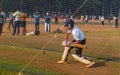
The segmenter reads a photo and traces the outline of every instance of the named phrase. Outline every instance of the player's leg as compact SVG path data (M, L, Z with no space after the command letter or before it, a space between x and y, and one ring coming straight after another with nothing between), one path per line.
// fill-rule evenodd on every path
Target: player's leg
M47 23L45 23L45 26L44 31L47 32Z
M68 61L68 57L71 51L74 47L69 47L68 53L66 57L65 61Z
M7 29L10 31L11 20L10 19Z
M72 54L72 55L76 60L81 62L85 64L87 64L86 68L87 66L88 68L94 65L96 63L94 62L89 60L82 56L82 48L75 48L76 50L76 54ZM80 44L85 45L86 43L86 39L82 40Z
M21 24L22 32L24 35L24 21L21 21Z
M20 32L20 26L21 22L19 20L17 23L17 29L18 27L17 34L18 36Z
M2 33L2 23L0 23L0 36Z
M37 31L39 31L39 22L37 25Z
M24 20L23 23L22 29L23 35L26 35L26 22Z
M67 62L68 58L69 55L71 51L74 47L68 46L70 47L65 47L61 61L58 61L58 63L62 63Z
M35 32L37 29L37 23L35 23Z
M60 63L59 64L65 63L66 59L67 61L68 53L70 48L69 47L65 47L62 57L62 59L56 63Z
M77 48L76 46L75 50L76 48L76 53L78 56L82 56L82 48ZM86 39L82 39L84 40L81 40L80 44L85 45L86 43Z
M13 30L13 35L15 35L17 26L17 22L15 20Z
M25 20L24 29L24 35L26 35L26 22Z
M50 31L50 24L49 22L47 26L48 26L47 29L49 33Z
M12 29L14 27L14 23L13 20L11 20L12 24Z
M82 56L80 58L78 55L74 54L72 54L73 58L82 63L87 64L86 68L87 67L88 68L92 67L95 63L95 62L89 60Z

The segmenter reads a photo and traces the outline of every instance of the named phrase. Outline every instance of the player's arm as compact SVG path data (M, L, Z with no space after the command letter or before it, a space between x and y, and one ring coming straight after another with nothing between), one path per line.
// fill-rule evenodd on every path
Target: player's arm
M66 46L68 42L68 40L70 33L67 32L65 36Z
M13 15L13 20L15 20L16 15L16 11Z

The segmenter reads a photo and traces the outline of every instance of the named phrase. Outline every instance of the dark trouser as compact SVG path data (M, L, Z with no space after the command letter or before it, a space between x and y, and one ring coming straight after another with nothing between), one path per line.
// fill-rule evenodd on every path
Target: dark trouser
M104 21L101 21L102 26L104 26Z
M119 21L115 22L115 28L118 28L118 22Z
M35 31L39 31L39 23L35 23Z
M17 30L17 35L19 35L20 31L20 21L15 21L13 31L13 35L15 35L16 34L16 30Z
M0 23L0 35L1 35L3 27L3 23Z
M26 21L21 21L21 24L23 35L27 34L26 33Z
M82 55L82 48L73 47L70 47L69 52L68 50L68 54L66 60L67 62L67 59L69 55L69 54L73 48L75 48L76 52L76 56L77 54L80 58ZM78 43L84 45L86 44L86 39L81 40L81 43ZM74 42L76 42L76 40L71 41Z
M58 24L58 20L55 20L55 25Z

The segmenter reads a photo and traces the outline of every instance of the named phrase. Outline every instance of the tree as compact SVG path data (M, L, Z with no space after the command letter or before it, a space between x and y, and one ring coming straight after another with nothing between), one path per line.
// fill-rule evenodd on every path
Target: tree
M44 13L49 11L50 12L61 12L67 14L73 14L82 4L85 0L22 0L22 7L21 6L21 0L0 0L0 8L1 6L4 10L4 11L8 12L6 11L15 11L16 9L20 9L22 8L22 10L30 14L36 12L34 11L39 11L41 14L45 14ZM104 14L106 16L111 14L115 14L114 15L118 14L120 7L120 0L88 0L84 6L78 11L76 15L81 15L79 14L87 15L85 14L90 15L102 15Z

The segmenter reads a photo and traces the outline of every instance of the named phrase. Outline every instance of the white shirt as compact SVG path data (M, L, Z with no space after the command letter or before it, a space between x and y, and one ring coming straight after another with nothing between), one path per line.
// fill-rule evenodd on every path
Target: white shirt
M21 19L21 13L18 11L17 11L12 15L15 17L15 21L20 21Z
M68 33L72 33L73 36L76 41L80 40L84 40L85 39L85 35L84 34L78 27L74 25L74 26L73 30L69 30Z
M5 18L6 14L2 11L1 10L0 15L3 15Z
M104 16L102 16L101 19L101 21L104 21Z
M9 16L10 21L11 20L13 19L13 15L11 13Z

